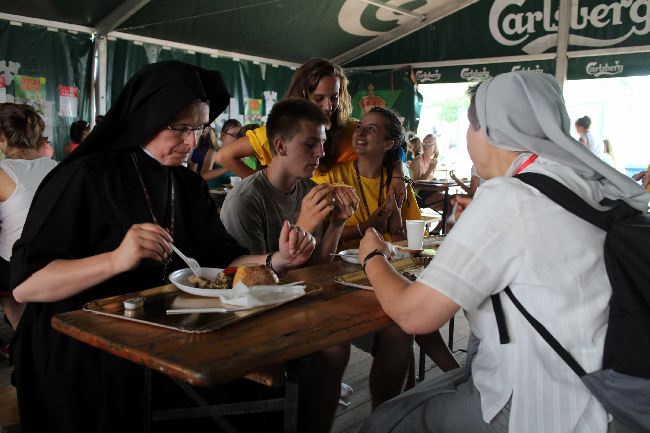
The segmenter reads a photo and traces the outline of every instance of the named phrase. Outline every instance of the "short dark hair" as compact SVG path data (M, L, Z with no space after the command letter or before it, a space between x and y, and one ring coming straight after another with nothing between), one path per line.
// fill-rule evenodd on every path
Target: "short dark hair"
M589 116L584 116L576 120L575 125L582 127L586 130L588 130L590 128L591 124L591 120Z
M295 134L301 130L300 120L311 122L318 125L323 125L328 129L331 123L328 117L318 106L311 102L304 99L296 98L287 98L275 104L268 116L266 128L267 136L272 154L276 155L276 150L274 144L275 139L281 138L287 141L291 140Z
M236 128L241 128L242 126L238 119L227 119L222 126L221 131L222 133L227 132L231 129Z
M90 129L90 125L84 120L77 120L71 124L70 129L70 136L71 140L75 143L80 143L82 140L82 134Z

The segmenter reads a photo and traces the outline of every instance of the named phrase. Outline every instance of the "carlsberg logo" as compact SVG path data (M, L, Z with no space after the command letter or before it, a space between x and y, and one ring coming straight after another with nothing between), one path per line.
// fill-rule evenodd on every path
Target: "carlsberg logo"
M526 10L518 11L517 7L522 8L526 0L494 0L489 16L489 23L490 33L497 42L503 45L512 46L526 43L521 50L529 54L539 54L557 45L557 38L559 15L559 10L551 10L551 0L544 0L542 10L532 11ZM569 34L569 45L584 47L605 47L619 44L633 35L647 35L650 31L650 5L648 0L620 0L616 2L607 1L599 4L579 7L580 0L573 0L570 26L571 30L581 30L587 27L598 29L605 27L621 27L622 36L611 39L600 39L584 36Z
M442 76L436 68L435 72L431 72L420 70L416 71L416 80L423 83L426 82L433 82L438 81L440 80Z
M462 68L460 75L461 78L467 81L479 81L484 80L491 77L490 73L491 72L484 67L482 70L467 68Z
M595 77L599 77L604 75L611 76L619 74L624 71L624 65L619 64L619 61L615 61L614 65L610 65L607 63L603 64L596 62L591 62L587 64L586 69L587 74Z

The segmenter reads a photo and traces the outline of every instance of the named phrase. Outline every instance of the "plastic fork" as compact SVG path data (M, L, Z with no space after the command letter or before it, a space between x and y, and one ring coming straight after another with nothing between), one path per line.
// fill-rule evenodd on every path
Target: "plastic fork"
M193 258L187 256L182 253L178 248L171 244L172 249L189 267L192 271L196 277L201 277L201 268L198 262Z

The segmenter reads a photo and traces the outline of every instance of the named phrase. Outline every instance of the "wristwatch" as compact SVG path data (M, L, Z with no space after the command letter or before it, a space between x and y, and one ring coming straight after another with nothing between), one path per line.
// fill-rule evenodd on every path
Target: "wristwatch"
M384 253L376 249L375 249L366 256L363 263L362 269L365 274L366 270L366 266L368 262L372 257L380 255L384 257L387 261L388 259Z

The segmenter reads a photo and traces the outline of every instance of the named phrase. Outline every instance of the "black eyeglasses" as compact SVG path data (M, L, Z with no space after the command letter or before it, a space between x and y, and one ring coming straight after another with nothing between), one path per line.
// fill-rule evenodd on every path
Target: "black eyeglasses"
M191 133L194 134L195 138L200 136L211 127L208 125L202 125L197 127L181 126L176 126L168 125L167 128L171 131L177 135L181 136L185 136Z

